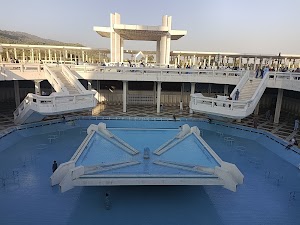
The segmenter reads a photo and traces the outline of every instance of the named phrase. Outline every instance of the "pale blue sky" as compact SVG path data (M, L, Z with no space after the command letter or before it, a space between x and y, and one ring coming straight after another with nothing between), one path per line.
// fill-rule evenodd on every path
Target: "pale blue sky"
M78 42L90 47L109 48L109 40L101 37L93 31L93 26L109 26L110 13L117 12L121 14L121 23L130 24L153 25L160 25L163 15L172 15L172 29L188 30L187 36L171 43L171 50L210 51L241 52L240 53L278 54L278 52L294 54L300 54L300 47L299 43L300 37L299 25L300 19L300 0L201 0L180 1L176 0L99 0L17 0L10 1L5 0L0 0L0 29L27 32L42 37L67 42ZM125 41L125 49L154 50L156 45L152 42L130 41Z

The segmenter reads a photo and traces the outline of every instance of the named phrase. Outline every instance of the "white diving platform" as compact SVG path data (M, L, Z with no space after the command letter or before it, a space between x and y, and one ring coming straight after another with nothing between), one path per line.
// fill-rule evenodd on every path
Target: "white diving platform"
M210 147L201 137L199 129L196 126L191 128L186 124L178 129L147 129L115 128L107 129L105 123L100 123L97 125L91 125L87 130L87 136L69 161L61 164L50 178L52 186L59 184L61 192L67 191L77 186L105 186L140 185L219 185L232 191L236 191L237 185L243 183L244 176L234 164L224 162Z

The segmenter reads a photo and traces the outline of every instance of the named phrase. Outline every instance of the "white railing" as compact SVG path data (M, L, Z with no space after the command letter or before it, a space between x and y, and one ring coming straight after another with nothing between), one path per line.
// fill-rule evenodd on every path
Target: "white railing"
M92 108L96 105L96 102L93 93L73 95L58 95L42 96L34 94L29 93L17 108L14 112L14 119L17 124L21 117L25 115L28 110L35 111L43 115L53 115L61 113L68 112L81 109Z
M125 67L105 66L101 66L83 65L77 66L79 65L70 65L71 69L80 72L91 72L112 73L116 73L120 74L127 73L133 74L134 73L139 74L143 74L145 75L150 74L171 75L169 76L176 75L174 76L181 75L206 75L215 76L232 77L239 76L243 75L246 71L229 70L225 69L224 70L204 69L190 69L178 68L180 69L174 68L176 69L170 68L160 68L154 67L156 68L144 67Z
M234 119L240 119L245 117L251 114L254 110L257 104L264 92L267 86L267 82L271 73L267 73L262 80L256 90L251 99L247 101L226 100L215 98L205 97L201 94L191 94L190 108L194 111L198 111L209 114L217 116L226 117ZM240 83L246 83L247 81L241 79ZM242 84L239 86L243 86ZM248 78L249 80L249 75Z
M6 70L17 71L15 70L22 72L40 72L42 71L44 66L43 64L39 64L23 63L0 63L0 67L3 67L5 71Z
M68 80L80 93L84 93L88 91L85 88L73 74L69 68L65 65L62 65L62 72Z
M62 92L66 94L70 94L69 93L67 89L64 85L51 70L48 65L44 65L45 76L49 82L55 90L57 92Z

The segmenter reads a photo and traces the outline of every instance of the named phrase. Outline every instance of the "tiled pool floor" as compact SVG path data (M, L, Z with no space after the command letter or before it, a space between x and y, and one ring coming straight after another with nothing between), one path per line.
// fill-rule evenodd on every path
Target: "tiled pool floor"
M69 160L86 135L79 126L66 131L50 144L48 140L49 133L38 132L39 134L32 136L27 136L21 141L0 153L0 205L0 224L79 224L137 224L226 224L230 225L251 224L273 224L298 225L300 220L300 171L294 166L284 160L274 153L255 141L225 134L223 135L235 138L233 145L227 143L213 131L204 130L204 138L208 143L223 160L236 164L245 177L243 185L239 186L236 194L221 187L183 186L161 186L92 187L76 188L62 194L56 186L51 188L49 178L52 174L51 167L54 159L61 163ZM110 192L111 200L111 210L105 210L104 197L106 192ZM168 126L168 122L163 122L164 126ZM173 127L178 122L171 122Z

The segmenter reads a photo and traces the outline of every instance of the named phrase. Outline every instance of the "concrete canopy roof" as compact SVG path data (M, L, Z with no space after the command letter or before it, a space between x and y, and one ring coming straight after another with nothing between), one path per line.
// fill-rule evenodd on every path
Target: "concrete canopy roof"
M160 40L161 37L168 34L168 32L171 36L171 40L177 40L182 37L186 35L187 31L181 30L174 30L168 31L168 27L166 26L150 26L132 25L118 24L114 24L113 28L107 27L94 27L94 31L95 31L100 35L103 37L109 38L112 31L112 29L117 33L125 40L136 40L151 41L155 41Z

